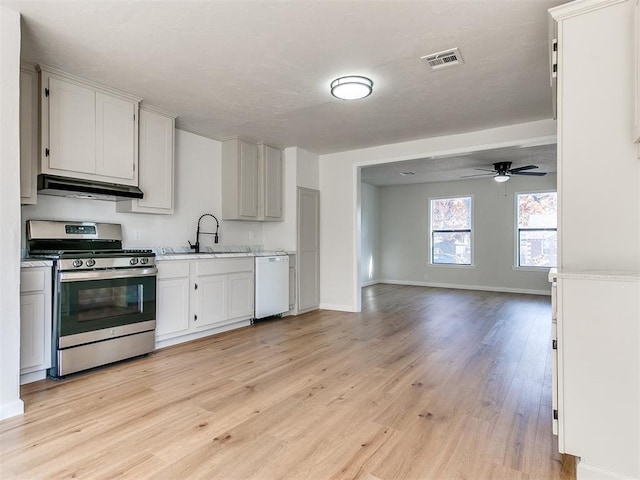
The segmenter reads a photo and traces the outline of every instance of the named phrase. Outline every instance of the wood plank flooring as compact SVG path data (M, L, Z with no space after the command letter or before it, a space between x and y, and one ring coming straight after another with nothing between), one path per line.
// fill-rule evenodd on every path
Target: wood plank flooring
M359 314L323 311L261 323L246 328L158 351L148 357L131 360L58 381L45 380L22 387L26 414L0 422L0 477L4 479L95 478L170 479L575 479L570 456L563 462L551 431L550 303L548 297L387 285L376 285L363 289L363 312Z

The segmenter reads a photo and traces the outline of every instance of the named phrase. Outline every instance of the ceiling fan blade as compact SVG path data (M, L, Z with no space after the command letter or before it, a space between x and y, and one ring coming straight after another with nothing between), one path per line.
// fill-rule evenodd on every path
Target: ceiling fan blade
M471 175L467 175L459 177L460 178L466 178L482 176L493 175L494 173L492 170L491 173L475 174Z
M528 165L526 166L519 167L512 169L510 169L509 172L512 173L516 173L524 170L528 170L540 168L538 166L534 165Z
M497 173L496 170L492 169L478 168L474 168L474 170L481 171L492 172Z
M525 171L517 172L512 171L511 173L517 175L539 176L544 176L548 173L546 172L529 172Z

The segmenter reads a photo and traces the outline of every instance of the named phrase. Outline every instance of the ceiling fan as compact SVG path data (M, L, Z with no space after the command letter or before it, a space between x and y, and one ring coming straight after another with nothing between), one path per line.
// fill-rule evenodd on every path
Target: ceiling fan
M512 175L546 176L546 172L532 172L527 170L537 169L539 167L535 165L528 165L511 169L512 162L498 162L493 164L494 168L493 170L478 168L474 169L491 173L485 173L463 176L459 178L467 178L472 177L492 175L495 181L501 183L508 181Z

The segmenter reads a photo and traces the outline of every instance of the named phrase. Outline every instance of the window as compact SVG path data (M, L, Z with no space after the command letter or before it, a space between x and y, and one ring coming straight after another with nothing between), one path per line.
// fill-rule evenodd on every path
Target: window
M472 197L465 197L430 199L431 264L446 264L471 265L472 253Z
M557 192L547 192L545 193L529 193L517 195L517 249L518 267L557 267Z

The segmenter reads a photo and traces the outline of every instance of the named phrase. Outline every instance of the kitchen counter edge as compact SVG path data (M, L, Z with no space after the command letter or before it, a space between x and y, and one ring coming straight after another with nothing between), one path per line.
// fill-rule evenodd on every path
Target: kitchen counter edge
M20 263L21 268L47 267L51 267L53 266L53 262L52 260L30 259L22 259Z
M228 258L258 257L269 256L280 256L295 255L297 252L283 251L262 251L260 252L251 252L229 253L215 253L211 252L197 253L186 253L160 254L156 256L156 261L160 261L179 260L183 261L203 259Z

